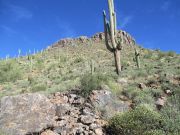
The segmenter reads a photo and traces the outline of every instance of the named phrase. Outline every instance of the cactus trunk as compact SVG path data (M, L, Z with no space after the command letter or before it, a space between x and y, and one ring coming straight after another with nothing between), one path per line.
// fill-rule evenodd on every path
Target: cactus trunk
M106 18L106 13L107 12L103 11L104 27L105 39L105 43L107 48L110 52L114 53L114 55L116 70L117 74L119 75L121 71L121 54L120 56L121 52L122 44L122 40L117 38L117 26L116 13L114 9L114 1L112 0L108 0L109 12L109 13L110 18L109 23ZM110 46L109 42L110 40L111 44Z
M140 68L140 59L139 56L140 58L140 53L135 49L135 59L137 67Z
M121 62L120 57L120 50L116 49L114 52L115 64L116 68L116 72L119 76L120 75L121 69L121 64L120 60Z

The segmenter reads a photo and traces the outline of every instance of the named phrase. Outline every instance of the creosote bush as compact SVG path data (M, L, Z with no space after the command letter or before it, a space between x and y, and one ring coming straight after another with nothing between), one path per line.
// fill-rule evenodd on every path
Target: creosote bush
M154 109L149 109L152 107L148 107L143 105L136 107L135 109L128 112L122 113L124 114L119 114L113 117L109 122L109 126L110 132L114 135L149 135L145 132L149 131L158 132L163 129L164 125L164 122L160 114L153 110ZM158 131L156 131L157 129Z

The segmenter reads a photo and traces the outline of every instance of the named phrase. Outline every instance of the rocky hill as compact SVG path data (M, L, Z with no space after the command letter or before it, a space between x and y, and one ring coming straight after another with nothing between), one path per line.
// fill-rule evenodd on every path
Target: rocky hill
M124 31L119 31L117 36L122 38L123 44L121 57L122 61L122 71L120 76L116 75L115 69L114 56L106 49L103 33L98 33L89 38L84 36L73 39L63 39L50 46L45 50L34 54L28 54L25 56L18 55L19 58L0 60L0 97L1 99L0 106L0 134L17 135L85 135L125 135L132 135L136 134L149 135L163 135L165 134L178 135L180 131L179 127L180 117L180 110L179 106L180 94L180 55L171 51L167 52L163 52L159 50L148 50L136 44L134 39L131 35ZM140 69L136 66L134 50L136 48L140 53Z

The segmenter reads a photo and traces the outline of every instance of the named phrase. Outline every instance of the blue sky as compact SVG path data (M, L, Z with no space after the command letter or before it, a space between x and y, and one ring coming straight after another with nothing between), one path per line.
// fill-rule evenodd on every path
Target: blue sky
M28 52L28 50L40 50L48 46L62 38L69 37L75 37L83 35L90 36L94 34L103 31L102 9L106 9L107 12L107 0L0 0L0 57L4 57L8 54L11 56L15 56L18 52L19 47L23 53ZM135 37L136 41L141 45L147 48L157 48L165 51L169 50L173 50L180 53L180 0L115 0L115 8L117 12L118 24L118 28L124 30L128 32Z

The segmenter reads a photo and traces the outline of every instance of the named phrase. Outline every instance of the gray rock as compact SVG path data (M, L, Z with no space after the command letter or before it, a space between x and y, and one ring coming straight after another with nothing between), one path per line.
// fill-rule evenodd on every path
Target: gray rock
M80 118L80 120L83 124L88 125L89 125L95 121L95 118L93 116L87 115L81 115Z
M100 128L100 126L94 123L92 123L89 127L90 130L94 130L95 129Z
M117 82L122 85L124 85L128 84L128 82L126 78L118 78Z
M24 135L28 133L38 133L42 131L42 130L52 126L55 122L54 118L55 116L55 109L54 105L50 102L48 98L41 94L24 94L22 95L14 96L10 96L2 98L0 104L1 108L0 115L0 130L9 135Z
M102 128L96 128L98 129L94 129L96 130L94 131L96 135L103 135L103 131Z
M109 118L111 117L117 113L127 111L129 108L129 104L127 102L119 101L114 97L110 91L104 90L94 90L90 96L89 97L90 101L95 108L96 111L101 113L101 116L102 114L105 118Z
M146 87L147 86L143 83L139 83L138 86L140 89L144 90Z
M56 116L61 117L68 113L70 113L71 107L69 104L60 104L56 106Z
M94 115L94 114L90 108L86 107L84 109L83 107L82 114L85 115Z
M43 132L42 131L41 135L60 135L50 130L48 130Z

